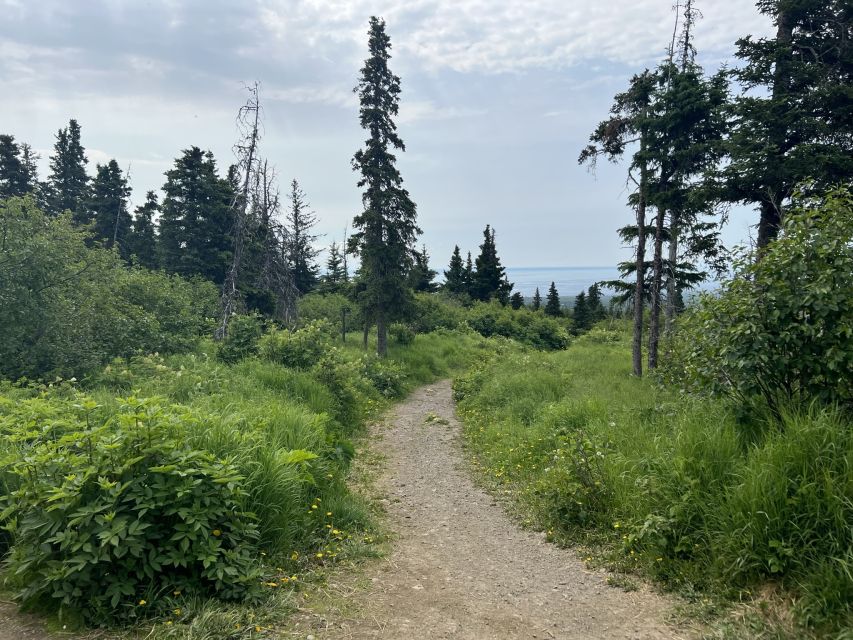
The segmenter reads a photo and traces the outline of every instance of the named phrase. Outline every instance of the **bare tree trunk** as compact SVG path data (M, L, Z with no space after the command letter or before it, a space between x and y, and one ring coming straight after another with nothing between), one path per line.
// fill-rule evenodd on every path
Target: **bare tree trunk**
M649 331L649 341L648 368L651 370L656 368L658 363L658 357L660 330L661 295L662 273L662 245L663 239L665 210L658 208L656 217L653 262L653 278L651 290L651 311Z
M675 309L677 294L676 266L678 251L678 237L679 231L677 217L674 211L670 213L671 220L670 224L668 254L668 263L666 287L667 287L667 297L665 311L665 334L667 338L671 337L672 328L676 309Z
M236 149L244 173L242 186L240 192L234 195L232 205L235 215L235 234L234 249L231 266L226 276L221 295L221 321L213 336L220 340L226 336L229 320L236 311L236 307L239 296L237 288L245 238L246 216L249 198L249 187L254 170L255 158L259 136L259 125L260 109L257 83L249 90L250 96L247 102L240 110L238 117L238 123L251 126L246 136L237 144Z
M381 358L385 358L387 355L387 321L384 310L380 310L377 314L377 355Z
M632 354L633 362L633 372L637 377L642 376L642 352L644 313L644 294L646 226L646 205L647 167L644 160L641 170L639 197L636 214L638 228L636 266L636 285L634 298ZM645 144L644 140L641 144Z
M366 352L368 347L368 343L370 324L365 317L363 329L363 347Z

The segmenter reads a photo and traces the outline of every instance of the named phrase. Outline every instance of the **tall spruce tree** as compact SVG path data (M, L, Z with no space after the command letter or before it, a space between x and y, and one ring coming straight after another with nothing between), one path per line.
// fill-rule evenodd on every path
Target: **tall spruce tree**
M521 292L514 292L510 298L510 305L513 310L518 310L524 307L524 298Z
M495 299L499 301L504 305L508 303L512 285L506 278L505 271L497 254L495 238L495 232L488 224L483 232L484 240L480 247L480 253L476 259L476 269L473 276L472 297L477 300L484 301Z
M391 44L385 29L385 21L371 16L368 37L369 56L362 67L358 84L355 89L360 101L359 119L362 128L370 133L363 148L357 151L353 159L353 168L362 174L357 186L364 188L363 197L364 211L354 218L353 225L357 231L349 240L348 251L361 257L361 275L364 286L358 297L364 317L374 319L377 326L377 352L380 357L386 357L388 322L409 306L410 296L406 275L410 264L411 250L420 231L416 223L416 207L403 185L403 180L396 166L395 148L405 152L405 146L398 134L393 118L399 114L400 79L388 67Z
M89 178L86 172L87 159L81 141L81 128L75 119L71 119L67 127L57 132L54 153L50 159L50 173L47 179L46 192L46 203L48 212L56 216L66 210L72 211L72 219L78 224L90 224L93 216L86 206L88 200Z
M17 196L22 196L35 190L36 184L36 179L34 163L26 154L26 145L20 145L15 142L14 136L3 134L0 137L0 199Z
M319 268L316 259L320 251L313 246L319 236L311 232L317 223L317 216L309 207L304 193L295 178L291 184L291 191L289 197L289 206L286 216L286 223L288 242L287 251L295 285L301 296L317 287Z
M469 296L473 298L474 278L474 267L471 252L468 250L465 264L463 281L465 287L465 291Z
M579 332L580 331L587 330L591 325L591 317L585 292L582 291L576 296L572 316L575 330Z
M439 286L433 281L437 275L436 271L430 268L429 263L429 255L425 244L420 251L414 250L412 257L412 266L409 275L409 284L413 291L431 293L436 292Z
M535 311L540 310L542 300L540 292L538 287L536 287L532 300L531 309Z
M333 241L329 248L325 269L325 274L321 277L322 290L328 292L340 292L347 282L347 278L344 269L343 255L337 243Z
M443 287L448 292L457 294L467 292L467 286L465 280L465 267L462 260L459 246L455 245L449 264L448 269L443 272L445 280Z
M128 208L128 201L131 191L127 179L123 174L116 160L112 159L106 164L97 166L96 178L92 181L88 203L88 208L93 221L93 233L95 238L101 241L103 245L109 248L116 247L123 258L127 260L131 254L131 241L130 237L132 221Z
M547 295L544 310L545 315L556 317L561 317L562 312L559 295L554 282L552 280Z
M605 311L601 301L601 294L599 285L595 283L588 288L586 298L586 304L591 324L597 322L605 317Z
M723 171L731 200L755 204L760 210L757 239L759 248L763 248L776 237L784 212L797 185L808 178L812 181L807 187L819 191L832 184L848 180L853 173L853 111L850 107L853 82L853 8L848 0L759 0L756 7L776 25L775 36L768 38L744 37L738 41L736 55L742 63L734 66L731 72L742 88L742 93L735 99L732 110L733 129L729 139L729 161Z
M147 268L155 270L158 266L158 261L154 218L160 210L157 194L153 191L147 191L145 204L136 208L130 236L129 250L131 255L136 257L138 263Z
M227 180L218 177L215 160L211 152L204 152L197 146L183 151L182 156L176 159L174 168L166 173L167 180L163 188L165 196L161 209L159 242L161 266L168 271L186 276L199 275L217 284L222 284L231 261L233 220L232 209L233 191Z

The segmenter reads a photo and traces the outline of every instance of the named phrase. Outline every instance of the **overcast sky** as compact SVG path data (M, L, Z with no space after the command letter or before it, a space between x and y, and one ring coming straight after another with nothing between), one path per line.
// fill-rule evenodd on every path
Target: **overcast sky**
M475 252L487 222L496 228L499 254L509 266L611 265L630 254L619 243L614 230L629 221L624 166L601 166L595 176L576 164L577 154L598 121L606 117L613 95L624 89L631 75L660 60L672 34L674 0L407 0L403 1L331 0L0 0L0 130L34 146L43 156L43 175L56 131L72 118L79 120L90 166L113 157L130 169L134 203L143 200L145 191L162 187L165 172L182 149L195 145L213 150L223 170L233 160L236 110L245 100L244 84L259 80L265 115L263 152L278 169L283 189L297 177L319 217L325 244L338 238L361 205L350 159L363 140L352 90L365 54L368 16L384 16L393 46L391 68L403 79L399 131L407 146L398 164L417 210L434 266L446 263L454 244ZM733 59L735 39L746 34L769 34L772 27L749 0L699 0L703 17L696 29L696 46L708 72ZM725 237L731 242L745 238L755 215L736 211Z

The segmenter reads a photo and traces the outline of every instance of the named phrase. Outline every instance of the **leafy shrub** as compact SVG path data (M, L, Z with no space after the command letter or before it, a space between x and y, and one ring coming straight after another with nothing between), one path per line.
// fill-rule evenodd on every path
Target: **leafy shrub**
M383 396L387 398L397 398L404 394L407 376L402 366L394 361L382 360L375 356L366 356L364 360L364 374L376 390Z
M272 330L261 338L258 346L260 355L264 358L285 366L304 369L309 368L320 361L321 357L331 348L330 323L321 320L310 322L304 327L295 331L283 330Z
M816 399L826 403L853 404L853 274L853 194L840 189L828 194L824 200L787 213L779 238L769 245L757 263L745 256L738 262L736 275L717 296L705 296L696 309L681 322L679 347L673 367L673 377L684 378L695 387L731 395L745 401L757 394L778 414L781 405L791 401Z
M360 328L363 321L359 306L340 293L310 293L299 299L298 306L298 320L301 327L322 320L331 324L331 329L336 335L340 335L342 317L345 311L347 327L348 331Z
M429 333L441 329L454 330L465 324L465 310L459 302L442 294L415 293L413 307L409 324L416 333Z
M498 336L512 338L539 349L565 349L569 344L569 334L559 321L536 312L525 309L513 310L496 302L474 304L467 316L467 325L485 337Z
M121 404L119 413L105 418L96 402L82 397L75 405L64 405L65 416L58 419L53 410L33 421L20 419L39 405L31 403L4 416L2 423L3 435L14 440L17 451L4 459L5 472L14 476L15 488L3 498L2 520L15 540L6 564L21 588L18 596L26 603L45 599L82 614L88 621L102 623L145 616L147 603L155 603L161 594L176 592L236 599L250 595L256 582L257 527L254 517L244 511L245 494L241 487L242 478L231 464L185 445L181 424L188 416L170 414L154 402L129 398Z
M217 353L217 357L224 362L232 364L244 358L256 355L258 351L258 343L263 332L262 319L257 315L239 315L232 318L229 324L227 334L220 344Z
M392 323L389 329L389 332L393 338L398 344L406 346L412 344L415 339L415 332L409 325L402 323Z
M0 247L0 344L0 374L11 378L72 377L94 372L99 366L115 357L128 357L157 351L166 352L188 349L209 327L218 298L213 284L125 266L116 253L86 246L86 232L73 226L68 216L47 217L29 197L0 201L0 227L5 240Z

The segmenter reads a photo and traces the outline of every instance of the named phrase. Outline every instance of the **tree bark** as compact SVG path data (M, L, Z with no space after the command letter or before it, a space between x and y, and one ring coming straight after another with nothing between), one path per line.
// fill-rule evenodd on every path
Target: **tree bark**
M634 300L632 353L633 363L633 372L637 377L642 376L642 352L644 313L644 284L646 229L646 202L647 168L645 160L641 167L639 198L636 214L638 228L636 266L636 284Z
M368 345L369 331L370 327L370 323L365 318L363 329L363 347L366 352Z
M653 279L651 291L651 312L649 330L649 340L648 369L656 369L658 362L659 338L660 334L660 313L661 309L660 300L662 277L662 248L665 210L658 208L656 217L653 262Z
M670 212L671 219L670 226L668 253L668 269L666 286L667 288L667 297L665 309L665 335L669 338L671 335L675 313L675 309L677 292L676 271L676 266L678 251L678 237L679 229L675 212Z
M385 358L387 355L387 320L384 311L380 310L377 314L377 355L381 358Z

